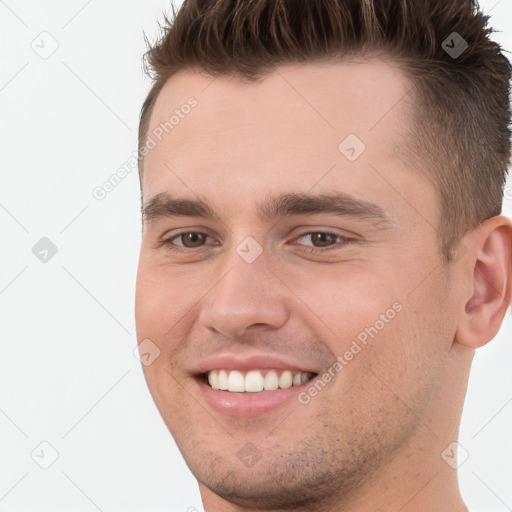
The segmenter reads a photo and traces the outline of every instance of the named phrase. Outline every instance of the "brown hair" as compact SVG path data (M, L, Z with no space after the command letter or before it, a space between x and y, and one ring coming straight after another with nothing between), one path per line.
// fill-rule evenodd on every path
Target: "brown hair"
M160 38L144 56L145 71L155 81L142 107L139 129L139 173L142 181L143 160L140 151L147 136L149 121L157 96L168 79L179 71L193 68L206 71L213 76L232 74L249 81L259 80L279 65L324 60L335 62L347 56L376 56L394 61L413 84L410 130L404 134L407 164L422 173L437 188L441 215L439 238L442 252L450 262L453 244L484 220L501 213L503 193L510 157L510 92L511 66L500 45L488 37L494 31L487 26L489 16L482 13L476 0L185 0L177 14L173 5L173 21L166 17ZM467 43L467 48L459 55L450 52L451 48L458 49L458 40Z

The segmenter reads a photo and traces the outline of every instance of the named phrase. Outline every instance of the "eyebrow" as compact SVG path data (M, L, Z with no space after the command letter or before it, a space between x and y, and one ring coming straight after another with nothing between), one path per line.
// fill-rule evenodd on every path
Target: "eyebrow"
M262 203L257 205L257 214L260 220L270 220L286 216L310 214L311 215L324 214L368 220L376 224L387 223L391 221L379 206L368 201L359 199L345 193L327 194L310 194L288 193L282 195L269 197ZM172 197L169 193L164 192L155 196L142 206L142 214L144 222L149 223L159 218L188 217L199 217L223 222L221 218L208 203L201 199L189 199Z

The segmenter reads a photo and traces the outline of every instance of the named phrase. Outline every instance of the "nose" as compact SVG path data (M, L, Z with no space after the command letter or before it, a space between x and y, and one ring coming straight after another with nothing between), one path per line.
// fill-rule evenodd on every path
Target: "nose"
M281 328L287 321L289 316L286 298L286 288L283 284L266 265L266 259L264 254L251 263L245 261L236 253L223 263L221 271L219 275L223 276L206 296L199 314L199 321L202 327L223 335L229 339L240 339L246 332L255 328L272 330Z

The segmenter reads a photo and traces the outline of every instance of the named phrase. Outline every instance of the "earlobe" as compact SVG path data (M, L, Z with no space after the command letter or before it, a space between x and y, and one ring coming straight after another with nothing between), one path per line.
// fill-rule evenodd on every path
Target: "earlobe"
M457 343L475 349L484 345L493 339L499 331L504 317L510 307L512 288L511 284L512 264L512 221L506 217L500 215L484 221L477 229L473 237L467 256L464 260L463 264L467 265L469 277L471 284L471 296L465 301L464 309L461 313L455 339Z

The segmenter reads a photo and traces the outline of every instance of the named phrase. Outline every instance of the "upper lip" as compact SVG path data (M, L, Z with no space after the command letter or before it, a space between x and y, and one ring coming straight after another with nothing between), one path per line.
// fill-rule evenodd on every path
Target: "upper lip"
M305 372L318 373L319 372L310 366L294 363L273 355L255 354L250 355L220 354L206 359L200 362L196 368L196 374L203 374L213 370L219 369L248 371L253 370L275 369Z

